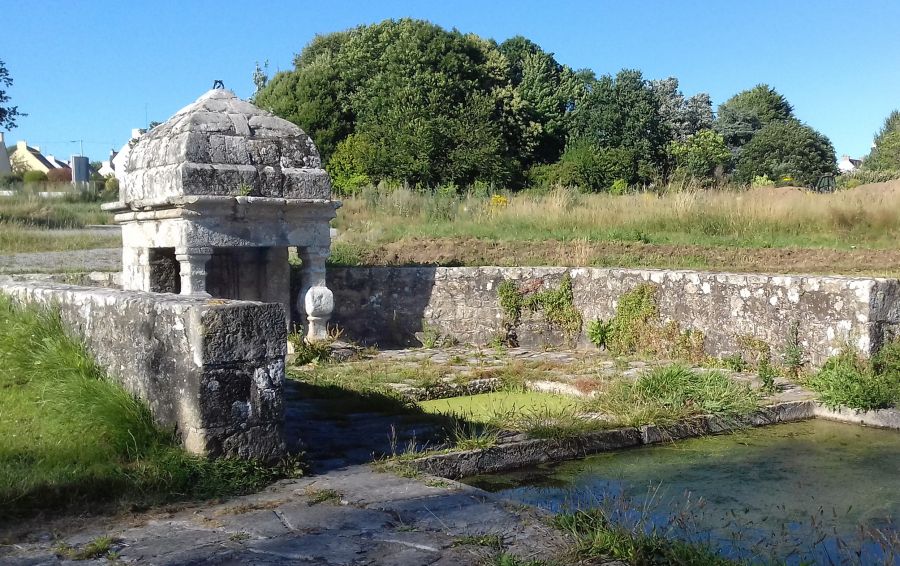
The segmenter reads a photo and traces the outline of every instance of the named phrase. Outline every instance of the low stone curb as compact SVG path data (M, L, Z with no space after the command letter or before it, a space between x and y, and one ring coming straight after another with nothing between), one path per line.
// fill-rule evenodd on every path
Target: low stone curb
M430 455L412 461L410 465L422 472L441 477L456 479L479 474L501 472L544 463L575 459L597 453L706 435L723 433L750 426L754 427L808 419L815 417L815 403L811 401L794 401L765 407L745 417L728 419L710 415L697 417L667 426L650 425L604 430L566 439L522 439L522 435L513 435L511 440L484 450L470 450Z
M900 430L900 409L885 409L868 411L860 410L844 407L839 407L833 409L819 403L816 403L814 410L815 417L830 420L873 427Z

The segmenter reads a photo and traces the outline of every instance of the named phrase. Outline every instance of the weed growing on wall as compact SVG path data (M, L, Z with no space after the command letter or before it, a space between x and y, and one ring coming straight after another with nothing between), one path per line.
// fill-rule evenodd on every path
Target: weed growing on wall
M658 288L654 284L645 283L623 294L618 300L615 316L608 321L596 320L590 323L587 330L588 337L597 347L606 349L615 355L625 355L638 353L699 362L705 361L706 355L703 350L704 340L704 333L690 329L684 331L676 321L664 323L660 320L657 301Z
M791 325L789 331L788 340L783 353L784 366L788 376L794 379L798 378L802 370L804 363L804 353L799 336L799 321L794 321Z
M539 291L523 292L513 281L507 280L502 282L498 287L498 296L507 329L508 342L514 343L515 329L520 324L523 311L535 313L540 312L548 323L560 329L570 341L574 340L580 332L582 327L582 317L580 312L575 308L571 277L567 272L563 277L559 287L554 289L546 289Z

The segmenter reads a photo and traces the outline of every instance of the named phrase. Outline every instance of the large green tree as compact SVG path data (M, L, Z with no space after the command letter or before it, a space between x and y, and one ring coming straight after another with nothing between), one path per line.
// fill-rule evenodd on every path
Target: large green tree
M875 137L872 150L863 163L863 168L869 170L900 170L900 111L894 110L886 119L881 129Z
M585 90L575 71L557 61L551 53L546 52L533 42L522 36L516 36L499 44L499 50L506 60L509 88L502 95L504 103L504 121L508 126L505 132L513 157L523 169L537 163L551 163L558 159L565 145L568 128L569 112L583 95Z
M793 118L793 108L788 102L785 97L766 84L760 84L748 90L743 91L735 95L719 106L715 129L721 134L730 148L738 150L748 143L756 133L772 122L783 122Z
M9 105L10 98L6 89L12 86L13 80L10 76L4 62L0 59L0 129L11 130L16 128L16 118L26 116L26 114L20 112L17 106L13 106Z
M660 111L659 100L650 83L644 79L639 70L622 70L614 77L607 75L601 77L589 85L588 92L573 112L569 140L586 140L599 149L623 149L622 155L628 155L631 163L623 164L622 170L633 171L631 178L624 179L630 183L646 183L666 173L667 161L666 147L672 136Z
M822 175L837 173L834 149L828 138L806 125L796 120L773 121L756 133L743 148L738 158L735 175L739 181L749 182L755 177L764 175L775 181L810 187L814 186Z
M317 37L294 58L295 70L275 75L255 96L256 103L301 126L313 137L327 162L343 140L354 133L361 137L341 150L341 170L351 162L373 180L388 179L426 185L448 182L463 184L479 180L501 184L521 182L521 172L533 164L554 162L559 158L567 139L569 114L585 90L585 74L571 70L525 37L514 37L500 45L474 35L448 31L424 21L407 19L386 21Z

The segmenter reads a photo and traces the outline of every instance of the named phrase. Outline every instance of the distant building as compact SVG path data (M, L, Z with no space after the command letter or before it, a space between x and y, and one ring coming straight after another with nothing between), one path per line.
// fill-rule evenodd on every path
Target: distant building
M838 162L838 168L841 173L849 173L854 171L859 168L862 163L862 159L855 159L851 158L847 155L843 155Z
M68 164L57 159L53 156L45 156L40 152L40 148L28 146L26 141L22 140L17 142L16 148L8 158L13 168L29 171L40 171L46 173L53 169L63 168L68 169L70 168Z
M101 162L101 165L97 172L100 176L107 177L111 175L115 175L116 170L114 163L115 159L118 154L119 153L111 149L109 159Z
M3 133L0 133L0 175L5 174L9 174L11 171L11 165L8 152L5 144L4 137Z

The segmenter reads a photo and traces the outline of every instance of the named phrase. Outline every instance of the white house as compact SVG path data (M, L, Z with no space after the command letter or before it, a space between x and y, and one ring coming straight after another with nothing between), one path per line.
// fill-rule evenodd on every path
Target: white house
M850 158L848 155L842 155L838 163L838 168L841 173L847 173L852 172L859 168L863 160Z
M116 170L114 165L114 161L118 153L111 149L109 159L101 162L101 166L98 170L98 172L101 176L106 177L111 175L115 175Z

